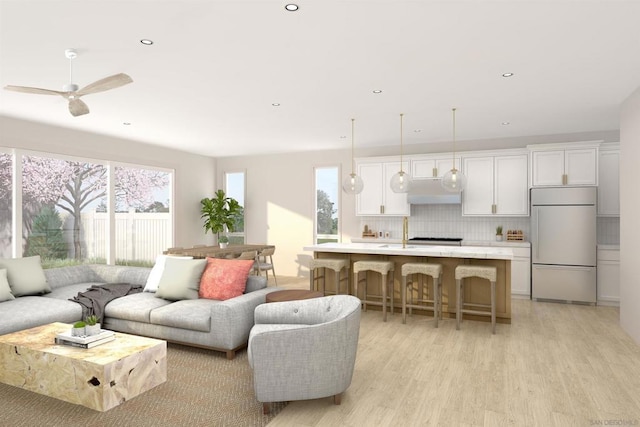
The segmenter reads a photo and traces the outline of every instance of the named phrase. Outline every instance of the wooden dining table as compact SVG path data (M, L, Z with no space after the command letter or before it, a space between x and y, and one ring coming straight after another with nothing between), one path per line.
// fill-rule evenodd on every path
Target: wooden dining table
M225 248L221 248L218 246L201 246L189 248L170 248L162 253L166 254L188 256L192 256L193 258L200 259L209 257L218 258L236 257L246 252L256 252L257 255L263 250L269 248L274 248L274 245L260 244L244 244L242 245L229 245Z

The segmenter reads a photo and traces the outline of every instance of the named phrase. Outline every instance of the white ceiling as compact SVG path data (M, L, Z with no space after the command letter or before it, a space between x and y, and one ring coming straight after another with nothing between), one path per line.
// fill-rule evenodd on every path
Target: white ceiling
M19 85L61 90L70 75L64 49L77 48L79 55L74 64L74 82L82 87L98 79L125 71L135 82L121 88L84 97L92 112L87 116L71 117L63 98L0 90L0 114L131 139L218 157L248 154L350 148L351 117L356 119L356 148L399 144L399 113L404 113L404 144L451 141L451 107L457 107L457 138L463 140L557 134L619 129L619 104L640 85L640 1L503 1L297 0L300 9L292 14L283 8L287 1L258 0L108 1L0 0L0 85ZM155 41L151 47L140 44L143 37ZM504 72L514 72L514 77L502 78Z

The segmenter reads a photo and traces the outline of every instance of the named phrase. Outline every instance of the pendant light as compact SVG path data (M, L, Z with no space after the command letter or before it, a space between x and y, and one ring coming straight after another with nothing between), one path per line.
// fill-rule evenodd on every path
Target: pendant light
M352 122L351 127L352 131L351 142L351 146L352 150L351 155L351 174L344 178L342 185L343 191L348 194L357 194L361 193L364 187L364 184L361 177L357 175L354 171L354 121L356 120L352 118L351 121Z
M456 132L456 122L455 120L456 108L452 108L453 122L453 163L451 171L446 172L442 179L441 183L444 189L450 192L455 192L459 193L464 190L466 182L466 178L464 174L460 171L456 169L455 162L455 154Z
M391 179L390 184L392 191L396 193L407 193L409 189L410 185L411 178L408 173L403 171L403 130L402 126L403 122L403 115L401 112L400 117L400 171L394 175Z

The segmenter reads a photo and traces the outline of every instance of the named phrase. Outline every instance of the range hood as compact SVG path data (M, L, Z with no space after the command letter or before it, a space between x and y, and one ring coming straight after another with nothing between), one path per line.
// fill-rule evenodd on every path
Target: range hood
M461 193L452 193L445 190L441 184L441 179L413 179L411 183L407 197L408 202L411 204L461 204Z

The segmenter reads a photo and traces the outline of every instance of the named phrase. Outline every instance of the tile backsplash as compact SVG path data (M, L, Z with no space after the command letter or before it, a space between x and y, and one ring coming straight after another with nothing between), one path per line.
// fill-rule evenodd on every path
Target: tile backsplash
M462 217L462 205L450 205L412 205L409 220L409 237L460 237L466 240L482 241L495 240L495 230L498 225L502 225L504 234L508 230L523 230L525 241L530 241L530 217ZM363 231L365 224L372 230L378 232L389 232L389 237L395 239L402 239L402 217L375 217L361 217L360 224ZM599 244L619 244L619 218L597 217L597 236Z

